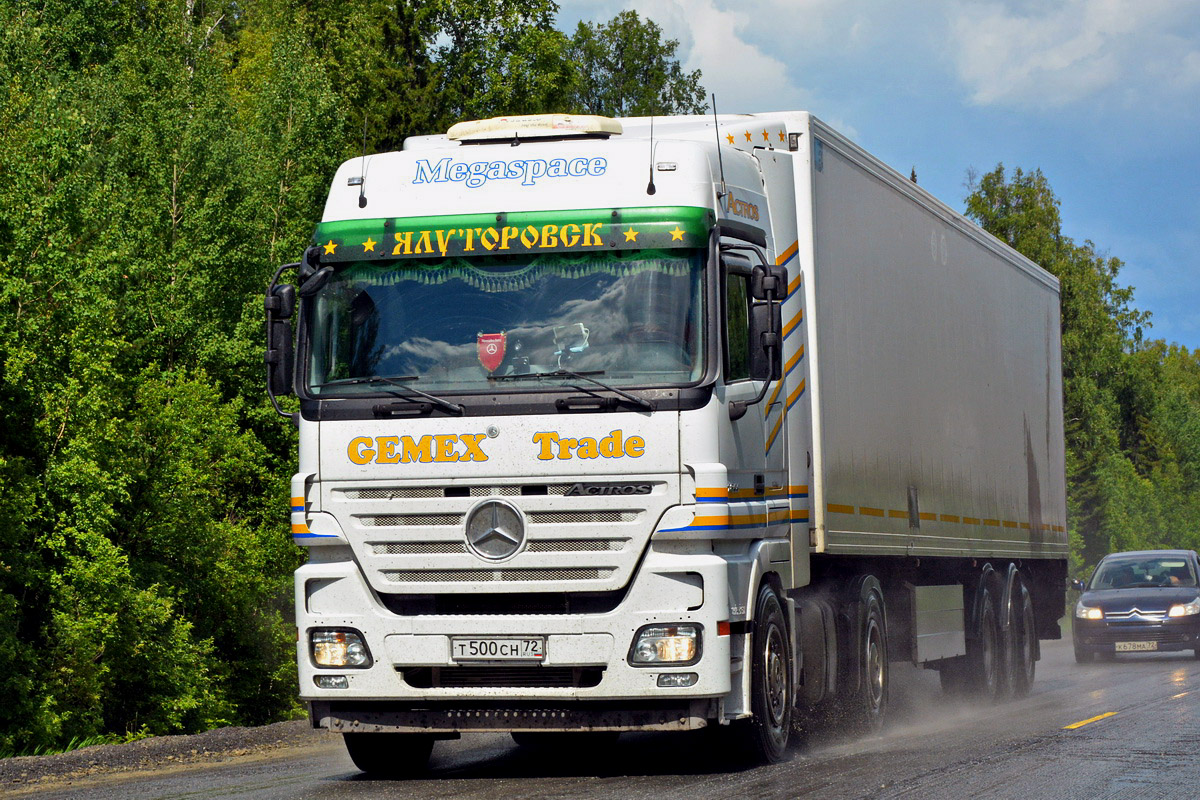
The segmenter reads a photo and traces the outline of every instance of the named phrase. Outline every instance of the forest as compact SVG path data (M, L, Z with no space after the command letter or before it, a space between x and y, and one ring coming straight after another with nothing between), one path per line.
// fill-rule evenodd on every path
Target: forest
M312 235L329 179L339 162L362 152L395 149L407 135L440 132L459 119L549 111L630 115L704 112L708 108L699 72L686 72L659 26L631 11L563 33L552 0L0 0L0 516L0 756L239 724L260 724L297 715L290 575L304 556L287 535L287 497L295 450L294 430L275 415L264 393L262 292L276 265L298 258ZM1075 242L1062 233L1058 201L1041 171L998 167L971 179L965 214L1062 280L1065 405L1072 570L1078 574L1111 549L1200 546L1200 360L1194 352L1149 337L1149 319L1119 279L1122 262L1091 241Z

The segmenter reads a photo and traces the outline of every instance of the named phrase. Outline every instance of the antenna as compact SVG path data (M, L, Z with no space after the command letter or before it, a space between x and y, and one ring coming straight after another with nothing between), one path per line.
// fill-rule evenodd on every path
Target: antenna
M721 182L721 189L718 193L718 199L723 198L727 193L725 180L723 170L723 159L721 153L721 148L717 110L715 98L715 93L711 94L714 122L714 134L716 138L718 158Z
M650 148L649 171L649 181L646 190L647 195L653 195L657 192L654 182L654 115L650 116Z
M362 172L362 180L359 184L360 188L360 195L358 201L359 208L364 208L367 204L367 199L365 196L365 163L367 140L367 116L364 110L363 131L362 162L361 174Z

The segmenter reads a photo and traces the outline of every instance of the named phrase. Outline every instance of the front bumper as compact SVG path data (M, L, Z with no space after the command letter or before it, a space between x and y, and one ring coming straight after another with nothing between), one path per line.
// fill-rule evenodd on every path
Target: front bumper
M1079 652L1106 654L1121 652L1136 652L1179 651L1200 649L1200 617L1192 617L1139 622L1075 619L1073 629L1074 648ZM1134 649L1118 648L1122 643L1131 643Z
M339 730L676 730L703 727L705 719L716 715L717 701L731 689L731 636L718 634L718 623L729 619L727 562L699 548L678 543L652 543L624 596L613 608L596 613L405 614L392 612L366 582L346 548L342 558L331 548L320 549L331 556L302 566L296 573L297 649L301 698L309 704L314 725ZM646 624L698 623L702 638L699 661L687 666L632 666L627 659L635 633ZM545 636L546 654L540 665L457 664L451 657L450 640L456 637ZM363 635L374 662L366 669L317 668L310 659L309 632L315 628L355 629ZM695 673L692 686L664 688L657 683L664 673ZM313 682L320 675L344 675L345 689L321 689Z

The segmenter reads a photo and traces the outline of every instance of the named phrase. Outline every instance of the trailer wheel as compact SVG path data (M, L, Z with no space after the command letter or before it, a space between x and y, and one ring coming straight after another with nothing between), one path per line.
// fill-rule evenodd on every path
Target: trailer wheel
M344 733L344 742L351 759L358 769L372 776L395 778L408 777L421 774L427 768L434 742L433 735L414 733Z
M1029 693L1035 677L1038 644L1032 599L1019 572L1013 578L1011 588L1009 636L1010 654L1009 673L1011 689L1015 697L1024 697Z
M868 733L878 731L885 721L889 694L889 669L886 619L881 586L876 578L868 576L861 581L857 631L852 634L855 638L857 676L851 676L844 706L850 726L859 732Z
M976 615L972 639L967 642L968 673L971 691L988 702L994 702L999 699L1002 688L1002 654L1003 650L997 614L997 592L993 573L986 573L981 580L978 611Z
M758 595L752 642L751 710L753 714L747 733L750 755L754 760L764 763L778 762L784 758L790 734L794 701L792 682L790 672L791 650L784 613L776 593L770 585L764 584Z

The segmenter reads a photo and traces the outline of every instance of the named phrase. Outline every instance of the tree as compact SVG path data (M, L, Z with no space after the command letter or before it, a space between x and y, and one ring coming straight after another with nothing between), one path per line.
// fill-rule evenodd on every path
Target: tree
M1200 539L1200 411L1200 388L1196 355L1144 337L1150 315L1133 307L1133 290L1116 282L1123 262L1098 252L1092 241L1076 244L1062 233L1058 202L1042 172L1016 170L1009 176L1002 165L979 179L972 178L966 213L984 228L1057 276L1061 281L1063 370L1069 516L1076 569L1087 567L1112 550L1164 547L1194 547Z
M573 111L613 116L636 116L704 113L707 108L706 93L700 82L701 71L684 72L675 55L680 42L673 39L662 41L662 29L651 20L640 18L636 11L622 11L609 22L597 24L580 22L570 42L569 58L578 67L569 103Z

